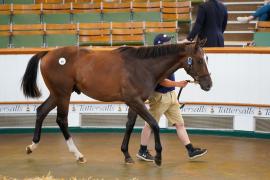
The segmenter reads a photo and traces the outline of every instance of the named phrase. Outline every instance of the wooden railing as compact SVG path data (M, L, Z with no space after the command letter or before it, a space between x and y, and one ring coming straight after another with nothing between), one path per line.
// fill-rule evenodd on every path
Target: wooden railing
M268 21L258 21L256 27L256 32L269 32L270 34L270 22Z
M223 48L204 48L205 53L221 53L240 54L238 53L245 54L270 54L270 47L243 47L227 47ZM43 51L49 51L54 49L56 48L0 48L0 55L15 54L34 54ZM118 47L107 47L101 46L103 47L85 47L83 48L88 48L94 50L100 51L101 50L112 50Z

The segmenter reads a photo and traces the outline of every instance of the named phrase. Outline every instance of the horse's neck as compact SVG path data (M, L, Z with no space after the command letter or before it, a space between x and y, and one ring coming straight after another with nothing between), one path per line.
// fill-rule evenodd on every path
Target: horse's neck
M171 74L177 70L180 66L181 63L179 61L179 55L171 55L169 56L159 57L151 60L151 65L149 66L151 69L150 71L153 77L156 82L159 82L166 78Z

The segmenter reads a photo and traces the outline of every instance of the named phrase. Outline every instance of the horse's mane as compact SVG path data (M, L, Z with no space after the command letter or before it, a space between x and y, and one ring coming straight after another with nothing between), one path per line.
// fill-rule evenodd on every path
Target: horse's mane
M166 45L162 45L143 47L138 47L140 48L125 46L127 47L121 47L117 49L115 49L121 53L128 55L129 57L131 56L142 59L152 58L169 55L179 53L179 51L184 50L184 44L170 44Z

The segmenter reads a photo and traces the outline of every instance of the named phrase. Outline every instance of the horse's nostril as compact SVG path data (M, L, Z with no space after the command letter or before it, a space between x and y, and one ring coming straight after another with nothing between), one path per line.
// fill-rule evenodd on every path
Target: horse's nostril
M211 89L211 85L208 85L207 88L207 90L210 90Z
M202 87L203 90L208 91L211 89L211 85L205 85L203 89Z

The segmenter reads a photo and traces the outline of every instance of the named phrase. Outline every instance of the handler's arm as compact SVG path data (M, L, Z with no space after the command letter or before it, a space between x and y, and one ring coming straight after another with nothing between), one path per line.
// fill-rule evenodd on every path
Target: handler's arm
M186 81L172 81L168 79L163 80L160 84L160 85L167 87L184 87L189 83Z

